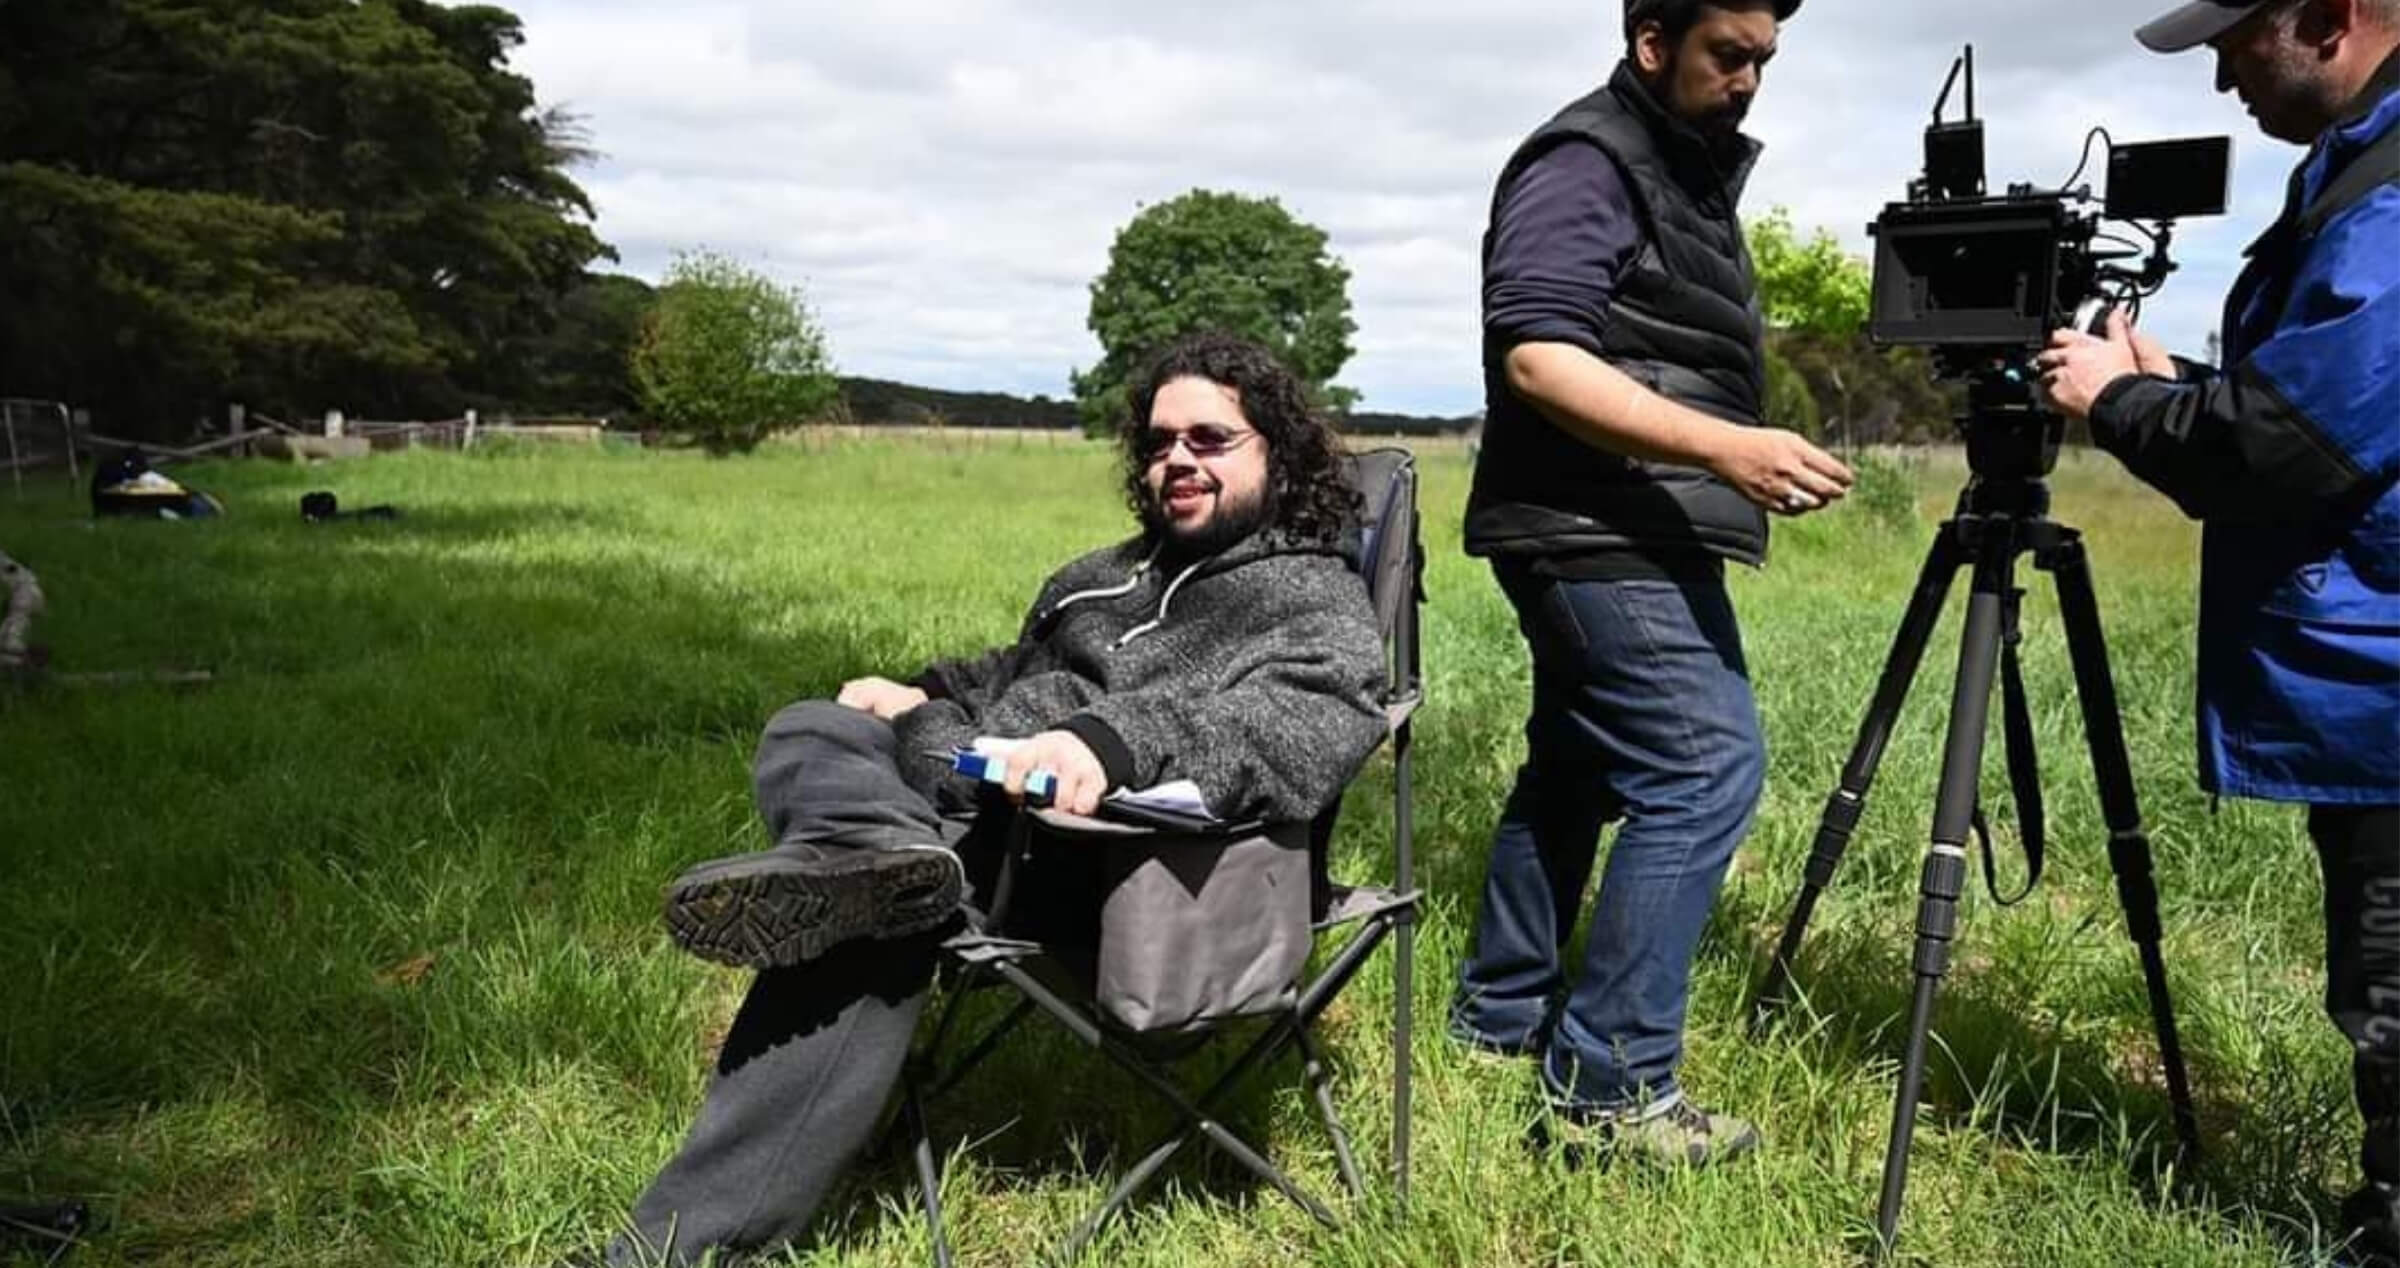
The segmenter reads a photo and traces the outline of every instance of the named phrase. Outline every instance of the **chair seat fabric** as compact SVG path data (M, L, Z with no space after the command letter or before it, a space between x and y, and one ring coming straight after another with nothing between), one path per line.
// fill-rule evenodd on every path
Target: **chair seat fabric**
M1018 883L1027 916L1010 918L995 934L1040 942L1056 961L1088 979L1092 1001L1110 1022L1136 1034L1197 1029L1286 1007L1311 950L1309 824L1272 825L1226 835L1165 832L1042 812L1028 823L1031 838ZM1093 898L1084 902L1046 901L1079 892Z

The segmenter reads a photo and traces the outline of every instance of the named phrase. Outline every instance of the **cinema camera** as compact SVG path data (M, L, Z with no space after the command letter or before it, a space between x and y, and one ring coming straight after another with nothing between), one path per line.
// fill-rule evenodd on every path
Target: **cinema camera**
M2174 220L2225 212L2231 140L2222 136L2118 145L2099 127L2087 134L2077 170L2055 191L2017 183L1998 195L1986 190L1983 124L1975 117L1973 48L1954 61L1924 135L1925 170L1909 185L1907 201L1888 204L1868 230L1876 241L1869 334L1880 345L1929 347L1939 376L1964 383L1968 406L1961 420L1973 472L1991 479L2037 479L2053 468L2064 423L2040 405L2031 357L2056 329L2071 327L2098 333L2109 308L2123 308L2130 318L2176 267L2168 255ZM2093 138L2109 141L2105 198L2076 183L2089 163ZM1943 113L1964 72L1965 118L1945 123ZM2147 242L2103 230L2103 222L2117 222Z

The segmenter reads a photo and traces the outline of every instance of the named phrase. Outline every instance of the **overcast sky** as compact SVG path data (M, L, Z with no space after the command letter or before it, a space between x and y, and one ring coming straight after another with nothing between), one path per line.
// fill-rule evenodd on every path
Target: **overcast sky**
M603 158L580 174L625 270L655 281L674 251L705 244L806 288L844 372L944 387L1068 395L1067 373L1099 355L1085 324L1088 291L1117 229L1141 207L1199 187L1270 196L1324 230L1351 271L1357 354L1341 376L1369 409L1452 415L1478 410L1476 250L1494 174L1516 140L1607 75L1623 47L1614 0L1219 0L1206 6L1093 0L720 0L673 7L630 0L514 0L529 38L515 58L545 101L582 115ZM2236 136L2231 214L2184 225L2176 254L2185 264L2143 320L2174 348L2198 352L2242 246L2273 218L2296 150L2261 138L2234 99L2214 95L2210 55L2151 56L2129 34L2171 0L1813 0L1789 23L1747 127L1767 145L1743 205L1750 215L1784 204L1803 228L1825 226L1863 257L1866 224L1920 166L1920 133L1957 46L1975 44L1992 182L2055 185L2073 168L2087 127L2103 124L2118 141L2225 132Z

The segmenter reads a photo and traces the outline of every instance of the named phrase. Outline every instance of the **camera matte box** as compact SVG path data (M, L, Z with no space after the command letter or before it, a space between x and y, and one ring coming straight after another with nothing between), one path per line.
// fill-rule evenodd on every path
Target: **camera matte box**
M1877 344L1912 346L2038 346L2060 322L2054 309L2069 215L2057 198L2039 197L1889 205L1871 229L1877 243L1873 272L1869 334Z

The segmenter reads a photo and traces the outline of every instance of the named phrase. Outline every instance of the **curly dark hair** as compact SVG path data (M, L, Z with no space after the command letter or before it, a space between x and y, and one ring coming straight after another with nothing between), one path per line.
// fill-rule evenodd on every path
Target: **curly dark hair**
M1119 442L1128 505L1146 525L1152 523L1142 442L1157 393L1175 379L1195 376L1236 391L1244 417L1267 442L1269 526L1293 537L1314 541L1338 541L1358 513L1362 501L1342 470L1338 435L1323 414L1311 407L1303 383L1262 345L1233 335L1212 331L1185 336L1155 355L1132 391L1130 412L1120 424Z

